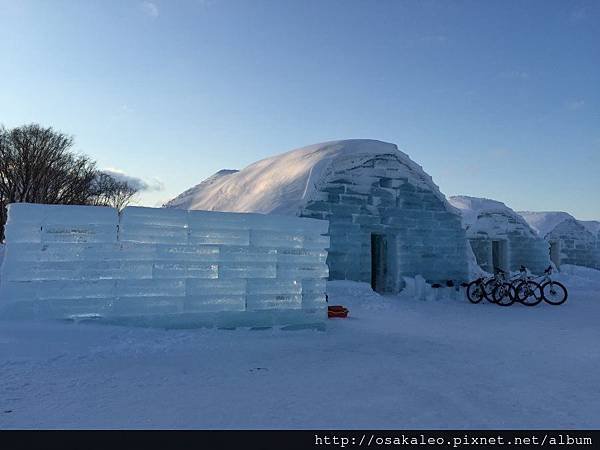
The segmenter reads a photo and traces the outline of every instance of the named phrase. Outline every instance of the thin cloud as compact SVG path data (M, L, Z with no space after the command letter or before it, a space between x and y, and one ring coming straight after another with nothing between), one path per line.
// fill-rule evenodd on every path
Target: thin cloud
M142 12L146 15L152 18L157 18L159 15L159 10L158 6L154 3L150 1L144 0L140 5Z
M111 168L102 169L102 172L112 177L118 181L123 181L128 183L132 187L141 192L154 192L163 191L165 187L163 182L156 178L150 179L149 180L130 175L119 169Z
M574 100L567 101L565 105L567 109L572 110L572 111L582 109L585 105L585 100L581 99L572 99Z

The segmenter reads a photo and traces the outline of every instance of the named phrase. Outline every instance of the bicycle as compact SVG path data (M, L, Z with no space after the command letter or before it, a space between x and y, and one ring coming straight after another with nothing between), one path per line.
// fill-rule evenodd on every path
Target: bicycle
M521 266L521 270L518 279L521 281L517 283L515 289L515 294L516 300L526 306L535 306L543 300L541 285L531 276L525 266Z
M568 292L566 287L560 282L552 280L551 275L553 271L552 266L549 266L544 272L541 283L540 282L543 300L550 304L555 306L563 304L568 299Z
M479 278L467 284L466 288L467 297L471 303L477 304L482 301L483 297L491 303L494 303L493 292L497 285L501 284L505 279L506 272L496 267L494 275Z
M534 306L538 304L543 300L541 288L540 284L535 281L532 276L530 276L526 267L521 265L519 273L510 278L505 282L495 288L493 292L494 303L500 306L510 306L516 301L526 306Z

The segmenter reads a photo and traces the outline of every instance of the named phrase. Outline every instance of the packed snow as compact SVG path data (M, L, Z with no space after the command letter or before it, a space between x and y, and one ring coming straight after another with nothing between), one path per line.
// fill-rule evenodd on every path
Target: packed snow
M350 308L350 318L329 320L326 331L235 330L201 329L189 331L106 326L89 323L51 322L0 322L0 428L474 428L596 428L600 427L598 376L600 372L600 303L596 294L600 288L600 271L565 265L558 278L570 288L569 300L559 308L544 304L530 309L518 304L506 309L487 303L473 305L453 290L439 289L435 299L419 300L407 292L400 296L379 296L366 284L344 281L328 283L330 304L342 304Z
M243 212L254 212L287 215L298 215L300 208L310 201L318 188L317 184L339 158L362 157L385 154L394 154L415 174L415 183L425 186L437 194L442 201L447 202L429 175L394 144L368 139L353 139L326 142L297 149L256 162L239 171L225 170L219 172L165 204L166 207L190 209Z

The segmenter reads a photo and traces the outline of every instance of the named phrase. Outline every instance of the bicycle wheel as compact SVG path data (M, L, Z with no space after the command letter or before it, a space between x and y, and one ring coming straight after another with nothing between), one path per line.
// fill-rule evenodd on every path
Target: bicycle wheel
M519 283L515 289L515 300L521 303L526 306L534 306L540 303L543 299L543 297L540 285L536 281L529 280Z
M552 305L559 305L565 302L568 296L568 292L565 286L559 282L555 281L546 281L541 287L543 300Z
M501 306L510 306L514 303L515 299L514 294L514 287L509 283L504 283L497 285L493 292L494 303Z
M486 282L483 286L484 296L490 303L495 303L495 301L493 297L493 292L496 287L500 284L496 279L491 279Z
M483 299L484 295L483 289L479 280L475 280L470 283L467 287L467 297L470 302L475 304L479 303Z

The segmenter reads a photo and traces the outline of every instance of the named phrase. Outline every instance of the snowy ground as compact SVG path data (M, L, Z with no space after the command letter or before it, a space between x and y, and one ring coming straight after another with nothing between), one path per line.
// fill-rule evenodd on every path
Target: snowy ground
M134 329L88 324L58 323L0 323L0 428L421 428L531 428L599 428L600 318L600 271L571 269L563 277L571 289L571 298L561 308L544 305L531 309L519 305L503 308L488 304L472 305L463 299L430 301L378 296L361 283L335 282L330 284L330 303L350 306L351 319L329 321L327 331L178 330Z

